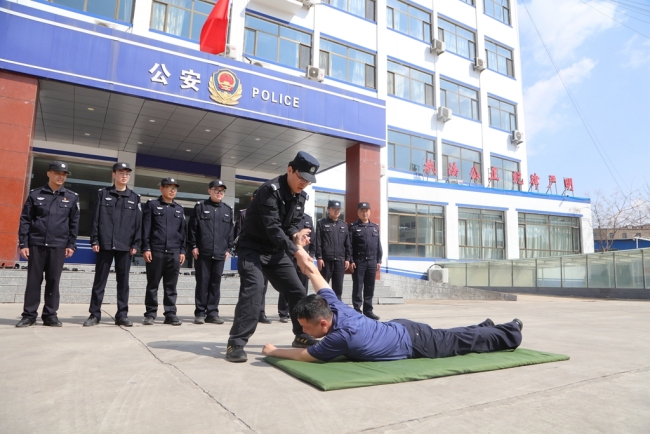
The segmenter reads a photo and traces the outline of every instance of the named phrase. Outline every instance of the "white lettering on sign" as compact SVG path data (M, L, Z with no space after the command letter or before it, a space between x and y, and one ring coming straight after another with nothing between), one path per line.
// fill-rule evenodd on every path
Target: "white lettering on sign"
M298 97L293 97L289 95L277 94L275 92L271 92L267 90L261 90L257 87L253 87L251 95L253 99L257 98L258 96L264 101L269 101L276 104L284 105L288 107L299 108L300 101Z

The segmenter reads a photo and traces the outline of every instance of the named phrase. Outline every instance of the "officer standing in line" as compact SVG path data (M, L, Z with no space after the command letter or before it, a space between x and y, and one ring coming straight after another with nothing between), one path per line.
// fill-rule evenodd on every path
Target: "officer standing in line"
M227 187L221 180L214 180L209 183L209 199L197 202L194 208L194 216L190 222L188 230L188 242L195 260L195 276L196 280L195 297L195 324L202 324L206 323L223 324L223 319L219 317L220 287L225 261L228 260L233 243L233 210L228 204L222 201Z
M64 184L69 173L68 164L58 161L54 161L49 164L47 175L49 180L47 185L30 191L20 217L19 244L21 254L28 262L27 280L22 317L15 327L28 327L35 324L40 302L41 287L44 272L46 282L44 294L44 307L41 315L44 326L61 327L62 323L58 320L57 313L60 301L59 284L65 258L71 258L76 249L76 239L78 234L79 216L79 199L77 193L65 188Z
M350 235L352 247L352 260L351 267L353 271L353 287L352 300L354 309L361 314L363 308L363 314L371 319L378 320L378 316L373 313L372 301L374 293L376 272L380 270L383 253L380 238L379 228L377 224L370 222L370 206L368 202L361 202L358 206L358 214L359 220L350 224Z
M311 259L306 251L295 244L309 238L309 229L298 230L304 211L304 205L308 197L303 189L316 180L315 175L319 167L318 160L301 150L288 165L286 174L268 181L259 188L247 210L242 232L238 240L240 285L239 299L235 311L234 322L230 332L226 354L226 360L233 362L246 362L247 356L244 347L257 327L265 276L275 289L284 294L289 304L295 338L291 346L303 348L315 344L316 340L304 332L293 311L295 304L304 297L304 290L290 257L296 257L299 266L304 267Z
M129 283L129 274L132 256L136 253L141 243L141 232L142 217L140 196L131 190L127 186L132 170L129 163L118 163L113 165L112 177L114 182L112 186L100 189L94 206L90 239L92 250L97 253L96 268L89 309L90 315L82 326L87 327L97 325L101 319L101 308L111 264L115 259L115 270L117 282L117 311L115 317L115 325L131 327L132 323L128 317Z
M267 292L268 286L268 279L264 276L264 283L263 294L261 303L261 307L258 320L259 323L270 324L273 322L265 315L265 300ZM241 209L234 229L234 235L235 241L240 236L246 215L246 209ZM252 202L257 191L256 189L252 194L250 198Z
M343 289L343 283L345 271L349 269L352 252L348 225L343 221L339 219L341 211L341 205L340 201L330 200L327 208L328 216L318 221L317 226L315 249L318 262L318 268L322 276L328 284L332 278L331 288L335 293L338 299L341 300Z
M290 320L289 306L284 296L280 292L278 300L278 313L280 318L280 322L286 323ZM299 231L306 228L311 230L312 238L314 235L314 229L313 220L311 216L307 214L304 214L300 224L298 226ZM308 277L301 272L298 266L295 258L291 258L294 264L299 278L302 284L303 284L305 296L308 294L308 289L309 281ZM311 256L312 262L315 255L315 242L310 242L309 244L304 246L303 248L308 251L310 258Z
M161 195L158 199L150 200L144 205L142 226L143 230L142 241L143 257L146 263L147 283L145 298L146 311L143 325L153 325L156 317L158 305L157 296L159 283L162 277L164 292L164 324L179 326L183 323L176 316L177 281L180 269L185 260L186 236L186 224L183 207L173 201L179 187L178 182L173 178L163 178L160 187Z

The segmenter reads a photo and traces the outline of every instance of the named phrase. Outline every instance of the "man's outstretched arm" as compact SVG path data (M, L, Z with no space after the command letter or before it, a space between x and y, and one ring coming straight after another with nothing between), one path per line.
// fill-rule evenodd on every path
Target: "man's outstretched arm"
M310 279L313 288L316 293L321 289L330 287L323 277L321 275L316 266L314 265L313 260L305 250L301 248L296 252L295 256L302 273L306 275Z
M279 349L269 343L263 347L262 353L266 356L278 357L279 358L309 362L317 362L318 360L310 355L306 349L295 348L289 349Z

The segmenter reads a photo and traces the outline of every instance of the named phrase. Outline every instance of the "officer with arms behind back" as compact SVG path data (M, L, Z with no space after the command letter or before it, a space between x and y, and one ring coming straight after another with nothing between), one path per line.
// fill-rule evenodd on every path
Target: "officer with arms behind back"
M89 310L91 316L83 323L84 327L97 325L101 319L101 307L112 261L115 260L115 268L117 283L117 311L115 317L115 324L129 327L133 324L128 318L129 282L129 274L132 256L136 253L141 243L141 229L142 217L140 196L131 190L127 186L132 170L128 163L120 162L114 164L112 176L114 185L99 190L93 212L90 240L93 251L97 253L97 260Z
M341 205L340 201L330 200L327 208L328 216L318 221L316 237L316 257L318 261L318 268L322 276L328 284L332 280L331 286L338 299L341 300L343 288L343 283L345 271L349 268L351 255L352 253L348 225L343 221L339 219L341 211Z
M288 300L295 338L292 344L295 347L306 347L317 342L310 336L304 333L293 312L293 308L298 301L305 297L303 286L289 257L295 257L299 266L303 266L312 259L305 250L296 246L293 242L309 238L310 229L297 230L304 213L304 205L308 196L302 190L315 180L319 164L315 158L304 152L298 152L294 160L289 163L286 174L269 181L261 186L247 210L242 232L238 241L238 268L240 276L240 292L226 352L226 360L233 362L246 362L247 355L243 348L255 331L257 325L265 277Z
M188 244L192 250L192 254L195 260L195 275L196 279L195 298L195 324L213 323L218 324L225 323L219 316L220 287L225 261L228 260L233 243L233 210L229 205L222 201L227 187L221 180L214 180L209 183L208 191L210 198L196 203L194 210L194 216L190 222L188 230Z
M368 202L361 202L358 206L358 220L350 225L350 235L352 248L353 291L352 296L353 306L355 310L361 313L363 307L363 314L372 319L379 320L378 316L373 313L372 301L374 293L376 271L379 271L383 255L378 225L370 221L370 206Z
M20 217L19 242L21 256L28 260L27 280L22 317L15 327L28 327L35 323L40 302L41 286L44 272L46 282L44 296L44 307L42 313L42 319L45 326L61 327L62 323L58 320L57 313L60 299L59 286L64 260L71 257L76 249L76 239L78 234L79 214L79 199L77 194L65 188L64 184L69 173L68 164L58 161L49 163L48 178L48 185L34 189L30 192Z
M179 185L175 178L163 178L160 187L161 195L158 199L150 200L144 205L142 226L143 230L142 241L143 257L146 263L147 283L145 298L146 311L143 325L153 325L156 317L158 305L157 296L159 283L162 277L164 290L164 323L179 326L183 323L176 316L177 281L180 269L185 260L186 234L186 223L183 208L173 200L176 195Z

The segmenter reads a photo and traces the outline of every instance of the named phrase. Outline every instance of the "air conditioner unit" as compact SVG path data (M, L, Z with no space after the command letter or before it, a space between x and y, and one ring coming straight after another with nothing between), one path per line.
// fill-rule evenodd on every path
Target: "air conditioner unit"
M309 7L314 6L320 5L321 4L321 0L301 0L303 4Z
M238 50L236 45L230 44L226 44L225 56L232 59L236 59L237 57Z
M524 138L523 133L517 130L513 130L511 136L511 141L513 144L518 146L520 144L524 141Z
M321 82L324 81L325 72L324 69L312 66L308 66L306 72L306 76L307 78L312 80Z
M439 107L437 113L438 119L444 122L450 121L452 118L452 111L450 108L444 107Z
M433 267L428 270L428 280L437 283L449 283L449 270L442 268L435 268Z
M441 40L435 39L434 38L430 47L430 51L439 55L445 52L445 42Z
M480 72L486 69L486 61L483 59L477 57L476 59L475 57L473 68L474 70Z

